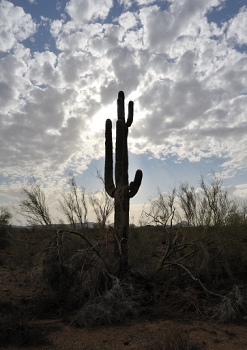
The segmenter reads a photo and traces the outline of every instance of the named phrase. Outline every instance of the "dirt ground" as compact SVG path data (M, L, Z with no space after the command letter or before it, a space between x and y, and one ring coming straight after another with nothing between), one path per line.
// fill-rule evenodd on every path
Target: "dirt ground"
M190 340L190 344L196 344L196 349L209 350L240 350L247 349L247 321L242 320L241 324L221 324L215 320L209 319L198 318L194 315L186 315L172 319L164 315L162 311L162 304L156 304L149 314L137 319L128 319L122 326L109 326L90 328L78 328L73 321L73 317L42 320L38 320L34 318L28 318L29 327L33 328L38 327L47 338L49 342L45 345L39 346L39 349L77 350L79 349L86 350L100 349L104 350L113 349L166 349L161 346L163 341L168 336L174 335L176 337L180 335L185 335ZM27 304L31 303L33 298L38 291L38 285L30 285L30 281L27 277L25 270L20 268L11 270L4 265L0 267L0 279L1 283L0 296L0 302L6 301L15 304ZM13 346L5 347L0 345L1 349L7 348L11 350L15 350L18 348ZM28 346L21 349L34 349L38 347ZM4 316L4 310L0 310L2 320Z
M77 349L135 349L137 350L155 348L160 349L159 344L161 344L167 334L174 332L177 334L186 333L193 344L198 345L198 349L213 349L222 350L247 349L247 338L246 325L220 325L215 322L199 320L182 321L176 320L159 320L151 321L140 319L142 320L129 321L126 325L117 327L103 327L92 329L80 329L69 326L61 326L61 329L50 334L50 338L52 342L52 346L46 346L44 349L72 350Z
M57 328L57 330L49 331L48 338L51 342L51 344L39 347L39 349L76 350L81 349L85 350L102 349L120 349L133 349L137 350L146 349L163 349L159 346L165 338L165 335L170 332L174 332L179 334L184 333L189 336L191 343L197 345L197 349L220 350L243 350L247 349L247 338L246 325L221 325L216 322L206 320L193 320L187 321L175 320L159 320L151 321L140 319L138 320L129 320L125 325L119 326L103 327L88 329L83 329L72 326L66 325L58 320L48 321L42 321L43 327L48 331L50 326L52 329ZM22 347L22 349L33 349L33 347ZM11 350L16 350L16 347L7 347Z

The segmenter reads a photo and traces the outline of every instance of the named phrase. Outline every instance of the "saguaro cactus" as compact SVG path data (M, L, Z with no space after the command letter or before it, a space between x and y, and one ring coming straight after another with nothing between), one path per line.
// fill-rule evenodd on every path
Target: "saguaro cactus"
M128 146L127 142L128 134L128 129L131 125L133 121L133 103L131 100L128 105L128 116L127 121L125 121L124 98L124 94L121 90L118 95L117 106L117 113L118 119L116 125L116 141L115 164L115 185L113 178L113 156L112 133L112 121L109 119L106 120L105 136L105 171L104 176L106 193L114 199L114 207L115 211L114 220L114 230L117 242L117 257L119 261L118 268L120 274L125 272L128 267L128 241L129 219L129 202L130 198L134 197L138 191L142 180L142 171L137 169L135 176L134 181L129 184L128 173Z

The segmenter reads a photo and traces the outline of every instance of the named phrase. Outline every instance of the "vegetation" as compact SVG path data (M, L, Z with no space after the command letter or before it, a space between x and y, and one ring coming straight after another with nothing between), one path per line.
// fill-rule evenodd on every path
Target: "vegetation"
M12 217L12 215L8 209L9 208L4 207L0 207L0 249L4 249L9 243L8 231L10 223L10 221ZM1 264L1 259L0 262Z
M82 187L80 194L77 186L74 175L70 174L68 178L69 192L64 191L61 193L62 199L59 200L59 210L63 213L73 229L77 229L76 228L79 222L80 227L82 228L86 225L87 221L87 217L88 209L86 201L86 196L85 187Z
M88 204L92 203L84 189L78 190L74 177L69 178L69 192L62 192L60 202L63 206L69 225L59 224L55 225L51 217L44 192L39 184L33 183L22 192L26 195L20 203L19 210L33 224L32 228L10 229L9 222L11 216L6 209L2 210L4 223L8 232L8 244L3 247L0 263L13 270L21 267L26 271L28 283L37 290L32 299L32 303L26 308L26 300L23 295L23 304L11 306L8 313L0 315L0 334L3 345L12 342L9 335L12 322L20 344L32 344L40 340L35 335L38 329L31 326L25 315L42 318L55 315L64 316L77 313L75 322L79 327L120 323L127 317L133 317L150 312L152 303L162 304L164 315L179 316L190 313L199 316L216 318L222 322L240 322L247 310L247 289L245 284L247 269L246 213L244 205L239 205L231 199L222 182L214 175L207 186L202 178L201 190L196 191L187 184L181 184L178 191L174 188L170 194L163 193L159 189L157 195L143 213L141 227L132 226L129 230L128 241L128 271L123 275L117 272L114 236L106 242L102 231L110 208L95 215L101 225L94 228L88 228L87 221ZM166 338L150 345L154 348L164 348L179 349L179 337ZM108 208L109 197L100 196L99 192L90 198L100 198L102 204L96 203L94 208ZM185 343L188 349L197 349L189 340ZM14 320L11 315L17 312L22 316Z

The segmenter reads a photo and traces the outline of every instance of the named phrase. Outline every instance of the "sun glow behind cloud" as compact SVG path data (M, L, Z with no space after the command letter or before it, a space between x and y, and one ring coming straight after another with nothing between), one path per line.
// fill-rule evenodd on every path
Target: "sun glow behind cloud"
M98 112L92 117L92 121L91 126L92 132L97 132L101 131L105 129L105 123L107 119L113 119L113 118L116 114L116 102L101 108L99 112Z

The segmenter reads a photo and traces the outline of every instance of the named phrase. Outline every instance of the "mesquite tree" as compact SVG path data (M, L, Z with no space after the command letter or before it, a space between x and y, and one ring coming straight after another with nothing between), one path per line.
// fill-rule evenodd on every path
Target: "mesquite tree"
M128 241L129 219L129 202L130 198L134 197L138 191L142 180L142 171L137 169L135 176L134 181L129 183L128 174L128 146L127 142L128 134L128 129L131 125L133 121L133 103L131 100L128 105L128 114L127 121L125 121L124 98L124 94L121 90L118 95L117 106L117 115L118 119L116 123L116 140L115 163L115 183L114 185L113 172L113 156L112 133L112 121L109 119L106 120L105 136L105 171L104 178L106 191L110 197L114 198L114 208L115 212L114 219L114 230L116 242L116 254L119 262L118 267L118 271L120 274L125 272L128 267Z

